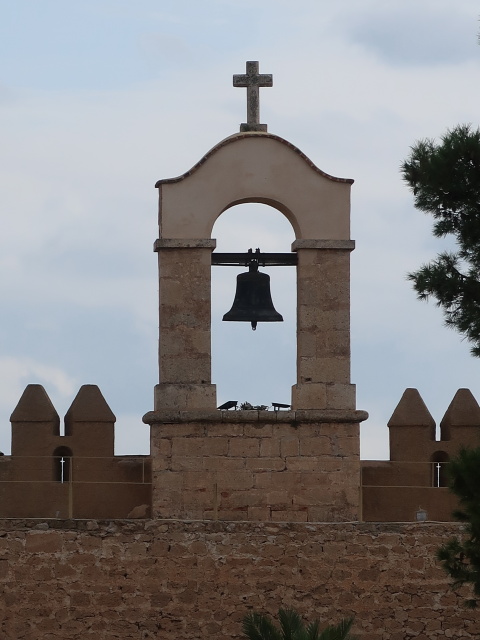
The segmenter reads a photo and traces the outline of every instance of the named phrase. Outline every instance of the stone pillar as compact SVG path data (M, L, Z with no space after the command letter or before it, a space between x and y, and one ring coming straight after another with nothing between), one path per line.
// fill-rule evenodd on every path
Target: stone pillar
M216 245L215 240L194 240L160 239L155 242L155 249L158 253L159 269L159 315L160 321L159 344L159 383L155 389L155 410L210 410L216 408L216 388L211 383L211 254Z
M298 252L297 283L297 383L292 390L292 409L324 409L355 410L355 386L350 383L350 255L355 243L350 240L296 240L291 249Z

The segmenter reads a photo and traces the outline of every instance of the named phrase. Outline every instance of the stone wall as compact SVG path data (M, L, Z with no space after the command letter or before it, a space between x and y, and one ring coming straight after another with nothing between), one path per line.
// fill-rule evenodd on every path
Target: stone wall
M206 520L290 521L329 522L360 520L360 504L359 422L365 412L305 411L216 411L212 412L153 412L143 418L151 424L151 455L154 492L152 510L154 517Z
M475 638L480 615L464 608L435 561L435 550L447 537L460 531L460 524L401 524L189 522L157 520L131 521L32 521L4 520L0 522L0 637L9 640L75 640L93 637L97 640L181 639L225 639L241 637L241 618L249 611L275 612L281 606L294 606L308 618L317 617L328 623L352 614L356 616L355 631L362 640L437 640L441 638Z

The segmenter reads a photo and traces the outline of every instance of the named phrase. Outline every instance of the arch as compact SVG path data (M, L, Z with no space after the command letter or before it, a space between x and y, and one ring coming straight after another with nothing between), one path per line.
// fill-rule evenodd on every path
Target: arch
M229 309L235 297L237 275L248 270L245 266L214 267L211 271L211 325L212 379L217 383L217 405L236 398L240 403L247 401L254 405L265 405L271 407L273 402L289 404L292 384L296 382L296 267L260 267L260 271L269 275L272 301L275 308L283 317L283 322L268 324L260 323L254 334L249 323L223 322L222 317ZM265 252L287 252L294 237L294 231L288 220L276 209L265 204L251 203L241 203L223 212L216 220L214 230L217 241L217 252L246 252L249 247L258 248ZM272 369L283 372L279 380L271 375Z
M245 202L256 202L273 206L284 214L293 226L297 239L345 240L350 238L350 187L354 180L334 177L320 170L297 148L281 138L270 133L239 133L222 141L202 158L191 170L176 178L161 180L156 183L160 193L160 232L162 238L189 239L210 239L215 219L224 211L234 205Z
M277 200L272 198L262 198L246 197L238 201L233 201L226 206L218 215L215 219L212 226L212 230L219 217L228 210L238 205L245 204L260 204L272 207L284 215L292 227L296 238L298 238L300 231L298 227L298 223L292 211Z
M282 213L292 226L296 237L291 249L297 253L296 286L297 367L296 384L292 387L291 406L295 409L355 409L355 387L350 382L350 321L349 314L350 252L355 247L350 238L350 188L353 180L336 178L321 171L298 149L280 137L263 132L243 132L225 139L204 156L191 170L176 178L161 180L155 184L159 190L159 237L154 247L158 254L159 276L159 383L155 388L155 409L210 410L216 407L216 389L211 379L211 255L216 243L211 237L214 223L223 212L237 204L256 203L270 206Z
M55 449L53 453L53 473L54 481L63 483L71 481L72 477L72 460L73 454L71 448L64 446L60 446Z
M216 251L221 253L226 251L241 252L259 246L262 252L289 252L291 245L295 238L295 231L291 222L279 207L265 202L261 203L255 200L245 199L244 201L230 205L219 214L214 223L213 232L215 236Z
M446 452L442 451L438 451L433 453L431 457L432 467L432 486L441 488L442 487L448 487L448 480L447 465L449 461L449 456Z

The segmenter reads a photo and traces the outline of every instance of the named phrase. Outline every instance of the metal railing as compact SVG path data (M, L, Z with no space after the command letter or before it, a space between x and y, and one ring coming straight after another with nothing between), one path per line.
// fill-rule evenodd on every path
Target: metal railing
M151 490L151 466L149 456L84 457L63 455L53 456L0 456L0 517L34 517L57 518L90 517L127 517L130 512L141 504L149 507Z
M443 488L448 487L448 461L410 462L412 461L373 461L370 467L368 463L371 461L365 460L361 467L361 485L364 487L374 486L375 487L392 487Z

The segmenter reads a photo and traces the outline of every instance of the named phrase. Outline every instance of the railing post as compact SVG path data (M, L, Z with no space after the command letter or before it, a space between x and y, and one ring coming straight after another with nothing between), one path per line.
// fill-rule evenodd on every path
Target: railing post
M70 467L69 480L68 503L68 515L69 519L73 519L73 460L70 456L69 463Z

